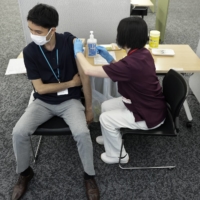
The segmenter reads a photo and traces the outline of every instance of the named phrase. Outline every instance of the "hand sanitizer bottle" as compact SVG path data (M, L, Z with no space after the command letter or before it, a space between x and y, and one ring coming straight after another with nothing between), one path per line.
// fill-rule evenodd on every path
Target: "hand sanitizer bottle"
M87 41L88 53L88 57L95 57L97 53L96 45L97 43L97 39L94 38L93 31L90 31L90 37Z

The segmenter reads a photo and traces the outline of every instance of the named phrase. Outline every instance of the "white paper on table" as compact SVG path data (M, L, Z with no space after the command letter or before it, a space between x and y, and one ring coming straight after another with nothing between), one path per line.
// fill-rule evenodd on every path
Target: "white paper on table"
M101 55L97 54L94 58L94 64L97 65L104 65L109 64ZM116 60L115 52L113 51L109 51L109 54Z
M8 65L5 75L16 74L26 73L26 69L24 64L24 60L23 58L20 58L16 59L10 59Z

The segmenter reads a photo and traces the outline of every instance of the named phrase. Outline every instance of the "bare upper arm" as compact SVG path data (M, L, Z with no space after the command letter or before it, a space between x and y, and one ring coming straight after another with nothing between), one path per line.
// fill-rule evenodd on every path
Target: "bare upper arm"
M74 38L73 41L73 45L74 43L77 38Z
M38 92L40 88L43 84L42 80L40 79L34 79L36 80L31 80L32 83L36 91Z

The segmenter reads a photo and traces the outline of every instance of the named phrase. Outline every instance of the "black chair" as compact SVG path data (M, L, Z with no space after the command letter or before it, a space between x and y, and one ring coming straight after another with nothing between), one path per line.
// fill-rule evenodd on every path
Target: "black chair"
M40 136L36 151L34 154L34 151L32 143L32 139L31 141L31 145L34 159L34 163L35 163L38 157L38 154L41 143L43 136L55 136L66 135L70 135L72 134L70 129L69 127L62 118L55 116L53 117L44 123L40 125L32 135L36 135Z
M41 143L43 136L55 136L68 135L72 135L71 131L69 127L62 118L61 118L57 116L53 116L53 117L44 123L40 125L32 135L36 135L40 136L38 143L37 148L34 154L34 150L32 142L31 136L30 136L32 152L33 154L34 160L33 162L35 163L38 157L38 154ZM85 100L82 93L81 101L84 106L85 104Z
M132 5L131 4L130 11L130 15L137 15L142 16L142 20L144 16L147 16L148 11L148 7L137 7L139 6L135 7Z
M164 123L159 127L155 129L147 130L140 130L136 129L136 130L125 128L121 128L120 130L122 137L122 141L120 154L119 159L119 167L122 169L141 169L160 168L167 168L171 169L177 167L175 166L165 166L143 167L123 167L121 164L122 149L124 144L124 140L129 139L131 139L131 136L136 135L160 136L176 136L179 131L179 113L187 96L188 92L188 87L186 82L183 76L174 70L170 69L168 73L165 76L163 80L163 93L165 97L168 107L168 109L167 116Z

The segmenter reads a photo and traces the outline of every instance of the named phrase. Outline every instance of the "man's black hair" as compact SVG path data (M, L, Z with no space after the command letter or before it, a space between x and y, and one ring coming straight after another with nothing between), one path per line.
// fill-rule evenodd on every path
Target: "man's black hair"
M125 47L133 49L138 49L143 48L146 44L148 40L148 30L146 22L141 18L139 17L129 17L121 20L118 26L117 31L117 44L123 48Z
M57 27L58 25L59 18L58 13L54 7L44 4L38 4L32 8L29 12L27 18L28 21L30 21L35 24L42 27L47 28L49 29L53 27Z

